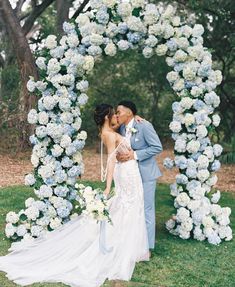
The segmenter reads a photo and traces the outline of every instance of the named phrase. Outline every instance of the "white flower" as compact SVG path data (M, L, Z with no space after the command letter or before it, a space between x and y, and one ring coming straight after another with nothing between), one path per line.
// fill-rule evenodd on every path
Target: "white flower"
M185 97L181 99L180 104L182 107L182 108L186 109L190 109L192 106L194 102L194 100L188 97Z
M77 152L73 155L73 161L76 163L81 163L82 161L82 155L79 151Z
M188 127L194 124L195 122L195 117L191 114L190 113L186 113L184 117L183 122L184 123L186 127Z
M119 3L118 6L117 11L120 16L124 18L130 15L132 11L132 8L130 4L126 2L122 2L124 3Z
M14 235L17 229L17 228L10 223L7 223L5 229L5 233L7 237L8 238L9 238Z
M178 222L182 222L188 219L186 218L189 218L190 214L189 210L183 207L180 207L177 211L176 218Z
M212 195L211 202L215 204L219 201L221 194L219 190L217 190L217 192Z
M215 156L218 157L220 156L223 150L222 146L218 144L215 144L213 147L213 151Z
M142 52L143 52L144 57L147 58L149 58L153 55L154 51L153 53L153 48L149 47L145 47Z
M90 71L93 69L94 65L94 60L93 56L87 55L89 56L85 56L85 60L83 64L83 69L89 72Z
M182 62L186 61L188 55L182 50L177 50L174 56L175 57L173 57L176 62Z
M45 65L46 58L42 57L38 57L35 62L38 67L42 70L45 70L46 68L46 63Z
M56 38L58 38L54 35L50 35L46 38L45 43L45 47L49 49L51 49L56 48L57 44Z
M208 170L206 169L202 169L198 171L197 178L202 182L204 182L209 178L210 174Z
M176 81L173 86L173 90L177 92L179 92L183 90L185 86L184 80L182 79L180 79Z
M191 95L194 97L199 97L203 92L202 88L195 86L193 86L191 90Z
M188 197L187 193L183 192L179 194L176 198L177 199L175 199L178 204L183 207L187 206L189 204L190 200L189 195Z
M39 112L38 116L38 120L41 125L46 125L48 123L49 119L48 113L47 113L44 111L40 112Z
M198 169L207 169L209 165L209 161L207 157L208 156L202 155L200 155L197 160L197 163Z
M172 131L172 132L176 133L180 132L180 131L182 128L181 123L178 121L172 121L169 126L169 127Z
M25 225L22 224L18 226L16 232L19 237L23 237L27 232L27 230L25 226Z
M70 137L70 136L67 135L63 135L60 142L60 146L64 148L68 147L71 143L72 141Z
M166 223L166 227L169 231L170 230L174 228L176 223L175 220L171 219L169 219Z
M26 209L25 210L25 214L29 220L36 220L39 215L39 210L35 207L31 206Z
M29 198L25 200L25 206L28 207L29 207L35 202L34 198L30 197Z
M36 88L36 84L34 80L33 81L33 77L30 77L30 79L27 83L27 88L29 92L34 92L35 88Z
M213 125L216 127L218 127L220 123L221 119L219 115L217 114L216 114L212 116Z
M195 25L192 30L192 36L195 37L200 37L204 32L204 27L200 24L195 24Z
M118 48L122 51L124 51L128 49L129 47L129 42L125 40L120 40L119 42L118 40L117 46L118 44Z
M117 49L114 43L112 42L111 42L107 44L104 50L106 54L106 55L111 56L115 56L117 52Z
M77 139L82 140L86 140L87 138L87 132L86 131L82 131L77 135Z
M200 146L200 142L196 140L191 140L187 145L187 151L190 153L195 153L199 150Z
M105 5L109 8L113 8L114 6L117 2L116 0L103 0L104 5Z
M27 174L25 177L25 185L31 186L35 184L36 180L33 174Z
M165 55L168 49L167 45L163 44L159 44L161 45L158 45L156 49L155 48L156 53L158 56L162 56Z
M9 223L15 224L16 223L19 221L19 215L12 211L10 212L8 212L6 216L6 222Z
M35 109L31 109L28 114L28 118L27 119L30 124L36 124L38 121L38 114L36 110Z
M168 73L166 77L169 82L172 83L173 83L179 79L179 73L174 71L172 71Z
M203 138L207 136L208 132L208 131L206 127L207 126L202 125L198 125L200 126L197 126L197 130L196 134L198 138Z
M143 7L144 7L145 1L143 0L130 0L130 1L132 5L132 7L136 8Z

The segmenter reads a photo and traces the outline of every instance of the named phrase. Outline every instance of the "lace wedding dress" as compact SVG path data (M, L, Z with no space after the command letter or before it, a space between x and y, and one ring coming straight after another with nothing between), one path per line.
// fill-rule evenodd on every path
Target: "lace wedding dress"
M91 218L83 215L77 217L52 232L48 232L39 238L26 242L14 242L9 249L10 253L5 256L0 256L0 271L4 271L9 279L22 286L29 285L36 282L60 282L73 287L97 287L102 285L106 279L112 280L116 279L123 280L130 280L135 266L136 261L149 260L147 232L145 224L143 190L142 183L137 162L133 160L123 163L116 162L114 172L115 194L109 201L109 210L113 225L107 222L98 223ZM124 137L121 142L109 157L108 162L117 152L121 152L130 146L128 142Z

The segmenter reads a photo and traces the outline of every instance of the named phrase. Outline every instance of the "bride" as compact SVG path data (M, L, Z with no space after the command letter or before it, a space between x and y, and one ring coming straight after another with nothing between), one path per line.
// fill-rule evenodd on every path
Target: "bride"
M109 212L113 224L104 222L100 225L93 219L82 214L57 229L31 241L12 243L8 255L0 257L0 271L4 271L9 279L22 286L26 286L36 282L61 282L73 287L99 287L107 280L130 280L134 270L136 262L149 260L149 248L144 213L144 203L142 181L136 160L131 160L123 163L117 162L116 157L117 152L122 153L130 148L130 143L112 128L117 125L117 119L113 107L107 104L101 104L95 108L94 119L100 131L101 139L108 151L107 169L105 173L106 183L105 196L109 195L113 178L115 185L115 195L109 201Z

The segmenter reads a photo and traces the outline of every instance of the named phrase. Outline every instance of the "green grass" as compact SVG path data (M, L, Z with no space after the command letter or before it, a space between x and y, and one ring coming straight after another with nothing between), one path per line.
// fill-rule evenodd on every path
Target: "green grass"
M235 254L235 245L234 240L230 242L224 242L219 246L213 246L205 242L200 242L193 240L183 240L169 234L164 227L164 222L169 218L173 211L173 201L169 193L169 187L166 185L158 185L158 189L156 194L157 226L156 247L153 253L153 256L150 262L142 262L137 264L131 282L120 282L115 284L114 282L107 282L104 287L118 286L133 287L209 287L235 287L235 274L234 270ZM28 197L33 195L31 189L23 186L0 188L0 255L6 254L11 242L4 238L5 215L8 211L13 210L17 211L24 207L24 200ZM223 193L220 203L223 206L228 206L232 208L232 227L234 231L234 227L235 194L229 193ZM4 273L0 271L0 287L11 287L18 286L7 280ZM61 284L47 284L46 283L29 285L35 287L61 287L67 285ZM98 183L88 183L95 187L102 186Z

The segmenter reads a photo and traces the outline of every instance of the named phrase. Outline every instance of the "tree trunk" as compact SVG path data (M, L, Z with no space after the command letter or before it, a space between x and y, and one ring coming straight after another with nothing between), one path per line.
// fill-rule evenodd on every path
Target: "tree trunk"
M38 75L36 65L27 40L21 28L20 23L15 14L8 0L0 0L0 15L4 21L8 36L12 43L16 56L20 73L22 86L22 93L21 91L22 99L22 115L19 120L21 124L22 132L22 136L20 145L21 149L29 146L28 137L32 131L32 127L27 122L27 115L30 109L35 106L36 100L35 96L29 94L26 86L30 76L32 76L36 79L38 79Z
M59 35L63 35L64 34L63 27L63 23L69 19L69 10L71 6L72 2L71 0L66 0L64 1L60 0L56 0L57 19L57 31Z

